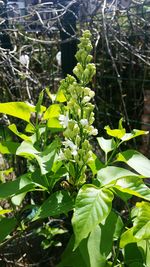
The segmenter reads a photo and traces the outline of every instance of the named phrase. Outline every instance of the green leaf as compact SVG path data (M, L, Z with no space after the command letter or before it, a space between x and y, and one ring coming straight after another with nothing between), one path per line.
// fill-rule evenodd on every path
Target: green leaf
M130 177L141 177L142 179L142 176L140 176L130 171L123 168L112 166L108 166L104 168L102 168L102 169L98 171L97 176L97 178L100 182L102 186L112 183L112 184L116 182L116 180L121 179L119 178Z
M62 126L59 121L58 118L53 118L49 119L47 123L47 127L51 130L51 132L63 131L64 129L63 130Z
M102 137L98 137L97 139L100 147L101 147L101 148L105 153L106 154L107 154L114 149L115 149L116 145L116 144L113 138L111 139L106 139Z
M42 90L39 95L37 104L36 105L35 110L37 114L41 113L43 111L42 108L43 108L42 105L43 99L44 93L43 95L43 90Z
M12 210L8 209L0 209L0 216L1 216L8 213L12 212Z
M27 125L25 129L26 132L31 133L35 133L35 127L31 124L30 123L28 124Z
M120 129L110 129L110 127L109 126L105 126L104 129L106 130L107 134L118 139L120 139L125 135L126 131L124 128Z
M90 260L90 267L97 267L102 266L100 267L106 266L107 258L110 253L111 253L112 249L113 241L113 237L116 230L116 224L118 220L118 216L113 212L110 212L110 213L106 219L104 225L97 225L90 234L88 240L88 249Z
M25 174L21 176L20 177L13 181L9 181L5 183L0 184L0 199L4 199L12 196L15 194L20 193L18 192L23 192L24 190L26 191L28 187L25 186L30 186L30 188L33 187L32 181L29 178L29 174Z
M101 238L101 229L100 225L97 225L90 234L88 240L88 249L90 261L90 267L100 267L98 266L105 267L106 265L106 256L101 254L100 247L102 241ZM108 240L107 241L109 244Z
M140 240L136 238L133 234L133 228L131 228L126 231L121 235L120 244L120 248L124 248L127 244L132 243L138 242Z
M19 143L8 141L2 141L0 144L0 153L3 154L15 154L16 152L16 151L20 145Z
M132 129L134 130L130 133L127 133L121 138L122 142L128 141L132 139L141 135L145 135L149 133L148 131L139 130L135 129Z
M138 212L136 218L134 219L133 228L133 233L136 238L141 239L150 239L150 203L141 201L143 202L140 202L136 203L136 207L138 208Z
M79 191L79 192L76 199L75 209L72 221L74 231L76 239L75 246L76 249L82 239L86 238L91 231L101 222L106 219L111 209L111 205L113 198L113 194L111 191L104 188L100 189L94 186L90 185L84 185Z
M54 104L52 105L48 108L44 114L43 119L45 120L53 118L58 118L61 112L61 109L59 104Z
M150 190L143 182L140 178L136 177L126 177L128 178L123 178L116 181L116 185L113 187L116 188L122 192L125 192L129 194L134 195L141 198L148 200L150 200Z
M80 248L78 248L74 251L73 252L74 242L74 236L72 236L63 254L61 258L62 258L60 263L56 266L59 267L78 267L76 266L81 267L90 267L90 265L87 265L83 257L83 255L80 250Z
M142 254L139 248L138 248L136 243L131 243L127 245L126 244L124 251L124 258L125 266L132 267L143 267L145 266L143 260Z
M145 157L145 156L138 152L134 150L127 150L127 151L120 153L117 156L117 161L121 161L126 163L127 164L132 168L138 173L146 177L150 177L150 160Z
M100 169L104 167L104 165L98 158L93 152L91 157L94 159L88 163L88 165L90 168L93 174L93 175L97 174L97 173Z
M63 92L63 90L58 90L58 92L56 96L56 101L60 102L61 103L66 102L66 98Z
M8 127L11 131L22 139L28 141L32 140L31 139L30 137L24 134L19 132L17 129L16 125L14 124L9 125Z
M4 240L15 228L17 224L17 222L15 218L4 218L0 220L0 242L4 241Z
M143 259L145 263L145 266L150 266L150 240L142 240L138 242L137 245L143 256Z
M27 141L23 141L18 149L17 148L16 155L25 157L26 158L31 159L35 158L37 161L39 165L41 170L41 174L43 175L49 172L50 172L51 169L53 164L56 153L59 147L59 145L58 140L55 140L42 152L39 151L34 148L33 144Z
M63 213L67 213L69 211L73 209L74 204L68 192L63 190L62 191L58 191L52 194L42 205L37 212L33 220L34 221L38 219L50 217L48 216L54 216L59 215Z
M28 103L20 102L10 102L6 103L0 103L0 113L5 113L5 114L13 116L19 118L28 122L30 121L30 116L32 112L35 112L35 106L32 105Z

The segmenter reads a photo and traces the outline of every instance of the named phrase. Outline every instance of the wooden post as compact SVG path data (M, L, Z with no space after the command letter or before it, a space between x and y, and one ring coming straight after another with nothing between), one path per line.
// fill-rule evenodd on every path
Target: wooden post
M69 38L71 39L71 36L74 36L76 32L76 18L74 14L77 14L78 10L78 4L76 3L72 5L71 5L66 12L61 20L60 31L60 35L62 43L61 44L61 56L62 72L64 77L66 77L67 74L72 74L72 71L76 64L75 54L77 49L77 42L75 39L71 40L66 40ZM70 1L66 0L59 0L58 2L64 6L66 7L68 5Z

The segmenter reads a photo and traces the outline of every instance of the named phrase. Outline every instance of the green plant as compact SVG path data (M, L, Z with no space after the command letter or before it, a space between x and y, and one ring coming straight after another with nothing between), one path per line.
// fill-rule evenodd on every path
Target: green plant
M5 242L6 237L14 231L24 231L32 223L38 221L48 222L48 218L54 217L61 218L63 213L67 222L73 228L69 227L70 239L58 267L74 267L79 266L86 267L121 266L150 266L149 246L150 238L149 226L150 212L150 190L142 179L150 177L150 162L145 156L134 150L121 150L122 144L140 135L149 133L135 129L130 133L126 133L122 118L119 122L118 129L112 129L108 126L104 127L110 138L105 140L102 136L97 138L100 148L104 153L104 163L99 159L93 151L90 141L91 137L99 134L93 126L94 118L94 106L91 101L95 93L87 86L96 72L94 64L90 63L92 59L90 52L92 48L89 31L85 31L80 40L79 49L76 55L78 63L74 70L75 77L69 75L61 82L57 95L52 97L55 102L46 109L42 104L44 91L41 92L37 105L33 106L27 103L20 102L4 103L0 104L0 112L16 117L25 121L27 124L25 129L26 133L19 132L16 125L12 124L8 126L10 130L23 140L21 144L11 141L2 141L0 145L0 152L4 154L12 154L26 158L28 167L27 172L14 180L0 184L0 198L9 200L11 210L1 212L2 216L0 222L1 231L0 236L0 241ZM22 219L21 213L29 207L22 203L24 198L28 192L39 194L39 204L33 199L30 208L36 212ZM63 233L65 231L58 231L58 226L53 233L53 228L48 226L40 232L47 237L46 247L53 245L53 235ZM124 204L118 210L115 206L115 198L120 199ZM13 212L14 217L6 217L5 212ZM132 196L136 197L139 202L131 204Z

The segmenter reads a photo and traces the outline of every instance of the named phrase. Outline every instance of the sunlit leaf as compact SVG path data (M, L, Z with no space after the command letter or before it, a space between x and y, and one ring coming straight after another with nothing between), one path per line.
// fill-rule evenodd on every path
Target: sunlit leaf
M59 104L54 104L52 105L48 108L44 114L43 119L45 120L53 118L58 118L61 112L61 109Z
M63 213L67 213L69 211L73 209L74 204L70 196L67 191L61 190L63 191L58 191L52 194L41 206L37 212L33 220L41 219L42 218L46 218L50 216L54 216L59 215Z
M52 118L50 119L49 119L47 123L47 127L51 130L51 132L63 131L64 130L61 124L60 123L58 118Z
M86 238L91 231L101 222L106 219L110 211L113 198L113 194L111 191L104 188L100 189L94 186L90 185L84 185L79 191L79 192L76 199L75 209L72 221L76 240L75 244L75 248L78 246L82 239Z
M134 150L127 150L127 151L120 153L117 156L117 161L122 161L129 165L132 168L137 172L142 175L146 177L150 177L150 160L140 153Z
M19 147L16 152L16 155L22 156L26 158L31 159L35 158L40 166L41 172L43 175L49 172L50 172L51 169L53 164L56 153L59 147L58 141L56 140L52 142L45 150L41 152L34 148L33 144L29 143L31 142L23 141Z
M133 228L130 228L124 232L121 236L120 243L120 248L124 248L127 244L132 243L138 242L140 240L136 238L133 234Z
M34 184L33 186L31 179L30 181L29 176L28 174L25 174L21 176L20 177L13 181L8 181L4 183L0 184L0 199L5 199L14 195L15 194L19 193L20 192L27 192L28 187L26 186L29 186L29 188L33 188Z
M141 135L145 135L149 133L148 131L139 130L135 129L132 129L134 130L130 133L126 133L121 139L123 142L128 141L131 139L132 139Z
M133 227L133 233L136 238L141 239L150 239L150 203L146 202L138 202L136 205L138 209L138 211L137 215L134 220Z
M106 130L107 134L118 139L120 139L125 135L126 131L123 127L123 129L110 129L110 127L109 126L105 126L104 129Z
M93 159L93 160L88 163L88 165L90 168L94 176L102 167L103 169L104 165L93 152L91 156Z
M32 140L31 139L30 137L18 131L16 125L14 124L9 125L8 127L11 131L22 139L28 141Z
M122 178L117 180L115 185L114 188L116 188L122 192L124 192L147 200L150 200L150 188L149 188L143 183L142 179L141 179L137 177L129 177L125 178Z
M57 101L61 103L66 102L66 98L63 92L63 90L59 90L56 96L56 101Z
M9 209L0 209L0 216L11 212L13 211Z
M4 141L0 142L0 153L3 154L15 154L17 149L20 145L20 144L15 142L9 141Z
M113 150L116 146L116 144L114 140L115 139L106 139L102 137L98 137L97 140L101 148L105 153L106 154Z
M140 176L136 174L135 173L123 168L112 166L107 166L107 167L100 169L97 174L97 179L100 181L101 185L105 185L111 183L112 183L112 184L116 182L116 180L117 180L124 177L135 177L133 176L137 177L141 177L141 178L144 176Z
M32 112L35 112L35 106L32 105L28 103L22 102L10 102L6 103L0 103L0 113L5 113L5 114L13 116L19 118L28 122L30 121L30 116Z

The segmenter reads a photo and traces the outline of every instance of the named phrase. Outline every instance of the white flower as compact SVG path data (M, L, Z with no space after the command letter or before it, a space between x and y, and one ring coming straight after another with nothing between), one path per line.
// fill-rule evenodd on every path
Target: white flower
M59 118L60 123L64 128L68 127L69 119L68 113L65 115L60 115Z
M93 98L95 96L95 92L91 90L89 92L89 97Z
M58 160L65 160L66 159L64 154L61 150L60 153L58 155Z
M90 101L91 99L91 97L87 96L86 95L83 99L83 103L86 103Z
M89 134L92 135L97 135L98 134L98 130L92 126L91 125Z
M75 145L72 141L68 139L69 140L64 141L63 143L67 149L68 146L71 150L71 154L75 156L77 155L77 148L78 150L77 145Z
M88 120L86 119L81 119L80 122L82 126L84 126L88 125Z

